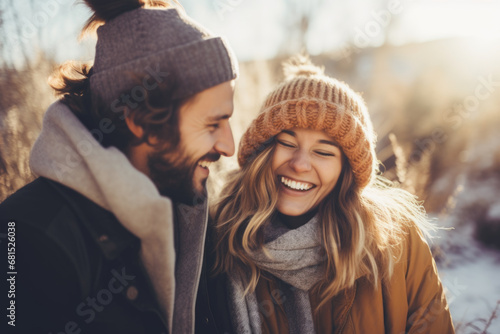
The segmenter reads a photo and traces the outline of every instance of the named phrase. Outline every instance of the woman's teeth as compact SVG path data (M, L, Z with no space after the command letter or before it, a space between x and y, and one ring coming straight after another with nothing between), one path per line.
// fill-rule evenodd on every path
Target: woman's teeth
M215 161L201 161L197 164L200 166L204 168L207 168L211 166L214 162Z
M312 184L295 181L294 181L282 176L281 178L281 182L288 187L295 190L299 190L306 191L312 188L313 186Z

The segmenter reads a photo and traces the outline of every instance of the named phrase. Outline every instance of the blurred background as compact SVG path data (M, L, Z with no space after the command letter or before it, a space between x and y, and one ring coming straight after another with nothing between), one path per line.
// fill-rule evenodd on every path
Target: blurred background
M315 63L324 67L327 74L343 81L363 94L379 137L377 151L385 176L418 196L438 225L455 229L440 232L431 245L447 294L457 333L500 333L500 279L500 1L488 0L313 0L306 1L294 0L179 0L186 12L215 33L226 36L240 61L241 75L237 84L235 112L232 122L236 142L257 112L267 93L282 79L281 62L302 51L310 54ZM30 148L40 131L44 111L55 98L46 79L58 64L67 60L92 61L95 41L91 38L77 42L80 29L91 14L86 7L71 0L1 0L0 5L0 201L34 178L29 169L28 160ZM235 158L226 162L219 169L236 168Z

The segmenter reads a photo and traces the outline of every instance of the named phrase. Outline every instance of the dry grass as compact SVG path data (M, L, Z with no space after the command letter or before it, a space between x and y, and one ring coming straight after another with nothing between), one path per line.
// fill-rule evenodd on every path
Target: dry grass
M418 150L418 142L429 138L437 127L441 126L439 114L443 112L442 107L430 105L426 99L426 93L433 90L433 86L425 88L419 86L430 86L433 76L417 81L407 94L408 101L401 104L412 107L399 109L379 101L375 103L377 91L370 88L377 85L366 84L365 97L372 113L376 130L379 136L378 153L385 165L385 176L400 183L402 187L418 195L420 199L426 199L426 209L445 215L460 214L459 209L467 211L468 218L480 222L490 202L463 204L460 197L468 180L484 180L485 176L500 179L500 146L494 135L500 127L497 107L500 103L499 92L481 108L474 119L467 119L459 130L447 131L448 138L445 142L425 150ZM0 201L32 179L28 164L29 151L40 130L43 112L53 100L53 94L45 82L53 67L52 63L41 57L37 63L28 70L0 69L0 175ZM280 63L283 59L269 61L241 63L241 75L237 85L235 100L235 112L231 121L236 144L247 126L256 115L265 97L282 78ZM321 65L325 65L326 73L349 82L351 77L354 83L353 89L362 90L362 83L356 83L356 66L337 66L334 60L324 56L312 60ZM457 323L457 332L475 331L486 334L491 324L498 317L499 303L488 317L477 319L470 323ZM237 167L235 157L231 159L221 159L210 179L211 188L216 192L223 186L225 172ZM434 255L439 259L439 249ZM464 99L460 94L455 99Z
M500 300L498 300L491 314L486 318L478 318L471 321L465 323L461 322L456 324L455 329L457 334L494 334L487 331L490 327L494 320L498 318L498 314L500 310Z
M0 69L0 114L0 201L33 179L34 177L29 168L28 161L30 149L40 131L43 112L54 99L51 88L47 85L47 79L53 68L53 64L42 56L29 68L20 71L12 68Z

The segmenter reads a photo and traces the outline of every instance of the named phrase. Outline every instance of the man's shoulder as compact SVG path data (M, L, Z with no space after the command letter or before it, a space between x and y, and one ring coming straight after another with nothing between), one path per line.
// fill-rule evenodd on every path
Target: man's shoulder
M48 228L51 222L61 209L67 205L61 194L50 184L50 180L40 177L29 183L18 190L0 204L0 221L8 221L21 222L24 224L28 224L43 230Z
M62 184L46 178L40 177L17 191L0 204L0 224L15 223L17 228L22 230L36 240L47 238L59 243L68 245L88 237L84 230L88 230L88 226L83 223L100 219L106 211L81 194L67 187Z
M99 233L93 227L99 227L100 223L112 220L111 214L80 193L62 184L46 178L40 177L20 189L0 204L0 223L14 222L18 228L23 230L27 234L33 234L32 238L39 239L48 238L62 245L66 245L68 249L72 249L76 245L82 245L83 239L93 238L95 233ZM120 225L116 221L113 225Z

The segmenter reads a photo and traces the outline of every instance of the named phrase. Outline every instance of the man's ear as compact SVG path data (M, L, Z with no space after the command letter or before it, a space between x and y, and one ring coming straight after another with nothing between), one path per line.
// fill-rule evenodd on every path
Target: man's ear
M143 128L135 123L130 115L130 114L125 117L125 119L126 123L130 131L138 138L142 138L144 132Z

